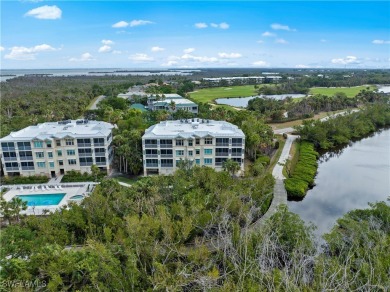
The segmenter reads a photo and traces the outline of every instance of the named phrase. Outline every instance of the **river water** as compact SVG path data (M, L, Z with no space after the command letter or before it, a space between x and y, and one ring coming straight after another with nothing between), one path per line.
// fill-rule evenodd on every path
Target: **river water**
M306 196L303 200L298 202L288 201L289 210L300 215L305 222L311 222L318 227L315 233L319 235L330 231L336 220L351 210L367 208L369 202L385 201L390 194L390 128L372 135L359 141L353 143L345 148L338 151L328 152L321 156L317 175L315 179L316 186L308 192Z

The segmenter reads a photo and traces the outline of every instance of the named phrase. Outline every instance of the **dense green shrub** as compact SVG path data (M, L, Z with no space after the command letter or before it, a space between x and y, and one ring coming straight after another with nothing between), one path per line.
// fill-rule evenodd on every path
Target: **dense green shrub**
M79 182L94 181L102 179L105 175L104 173L99 173L96 178L93 174L92 174L85 172L83 173L72 170L71 170L64 175L61 181L62 182Z
M34 184L47 183L49 179L48 177L44 176L28 176L24 177L20 176L15 176L11 177L5 177L1 179L1 184L5 185L16 184Z
M292 172L289 178L285 180L285 186L289 197L294 198L300 198L304 197L308 188L314 185L314 178L316 174L318 163L317 164L318 153L314 150L314 146L311 142L303 141L297 146L298 152L297 151L298 158L295 166L293 166Z

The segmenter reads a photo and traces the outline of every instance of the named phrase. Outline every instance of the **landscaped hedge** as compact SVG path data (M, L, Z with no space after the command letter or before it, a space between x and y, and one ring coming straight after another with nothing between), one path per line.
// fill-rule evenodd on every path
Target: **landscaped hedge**
M11 177L5 177L1 178L1 184L5 185L20 184L36 184L47 183L49 179L48 177L44 176L28 176L24 177L20 176L15 176Z
M301 198L305 196L308 188L314 185L314 177L315 177L318 165L317 161L318 153L314 149L314 145L309 142L303 141L299 144L297 153L299 156L297 162L295 166L293 166L292 173L289 178L285 180L285 187L289 197L294 198Z
M61 181L62 182L86 182L90 181L89 182L95 181L95 176L92 174L86 172L82 173L72 170L70 171L68 171L63 177ZM99 173L97 180L99 180L105 176L105 174L103 173Z

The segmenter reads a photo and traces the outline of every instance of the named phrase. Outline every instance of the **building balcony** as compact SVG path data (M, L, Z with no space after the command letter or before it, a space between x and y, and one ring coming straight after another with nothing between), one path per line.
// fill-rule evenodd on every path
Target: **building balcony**
M80 148L85 147L91 147L92 144L90 143L80 143L76 145Z
M17 161L17 157L3 157L3 160L6 161Z
M166 163L162 164L161 163L161 167L173 167L173 163L169 164L164 164Z
M20 146L22 147L18 147L18 150L32 150L31 146Z
M223 162L215 162L215 166L223 166Z
M222 156L229 156L229 153L227 152L216 152L215 156L219 157Z
M236 147L237 146L241 147L244 145L241 143L232 143L232 146Z
M92 157L92 153L79 153L78 156L81 157Z
M22 168L21 166L22 170L35 170L34 166L22 166Z
M3 152L10 151L15 151L15 147L2 147Z
M146 163L146 167L156 167L154 168L158 167L158 163Z
M160 154L161 158L172 158L173 156L173 154Z
M104 146L106 144L102 143L94 143L95 148L96 147L100 146Z
M160 144L160 148L164 149L168 149L173 147L173 144Z
M218 143L217 141L216 145L217 147L220 146L228 147L229 145L229 143Z
M92 166L93 164L93 162L80 162L80 166Z
M24 156L20 157L20 160L22 161L33 160L33 156Z
M96 153L95 151L95 157L105 157L106 155L106 153L104 152L98 152Z
M157 144L145 144L145 148L157 148Z
M231 156L237 157L241 157L242 155L242 153L232 153Z
M94 164L99 165L106 165L106 162L97 162Z
M157 158L158 156L158 154L145 154L145 157L148 158Z
M10 171L19 171L19 167L7 167L5 168L7 172Z

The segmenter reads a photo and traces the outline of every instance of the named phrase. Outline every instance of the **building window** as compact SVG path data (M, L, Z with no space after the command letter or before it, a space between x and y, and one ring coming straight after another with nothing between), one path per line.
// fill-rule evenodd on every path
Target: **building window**
M212 145L213 139L214 138L205 138L204 141L205 141L205 145Z
M65 165L63 164L63 160L58 160L58 164L61 166Z
M48 152L48 158L53 158L53 152Z
M95 145L98 144L104 145L104 138L94 138L93 140Z
M75 154L75 150L73 149L69 149L71 150L67 150L67 155L70 156L76 155Z
M184 146L184 140L180 139L176 140L176 146Z
M45 162L37 162L37 167L40 168L45 168Z
M200 159L195 159L195 161L196 165L200 165Z
M61 146L61 140L56 140L56 146Z
M196 150L196 155L200 155L200 149L196 149L195 152Z
M46 143L47 148L51 148L52 146L52 142L48 141Z
M188 146L193 146L193 140L191 139L189 140L188 141Z
M211 165L212 163L212 159L210 158L205 158L204 160L204 164L207 165Z
M74 145L74 139L66 139L66 146L70 146Z
M96 157L96 163L103 164L107 163L106 162L106 158L104 157Z
M195 143L196 145L200 145L200 140L198 137L196 140L195 138Z
M62 150L57 150L57 156L61 157L62 155Z
M212 155L212 149L204 149L204 154L207 155Z
M43 142L39 141L34 141L34 147L37 148L43 148Z
M184 156L184 150L176 150L176 156Z
M77 163L76 159L68 159L68 164L71 165L76 165Z
M50 168L54 168L55 167L54 162L49 162L49 166Z
M35 155L36 153L36 158L44 158L44 152L36 152Z
M31 148L30 142L19 142L17 143L19 150L30 150Z
M15 150L14 149L15 146L13 142L5 142L1 143L1 145L3 149L3 151L11 150Z
M193 151L191 150L189 151L188 152L188 156L193 156Z

